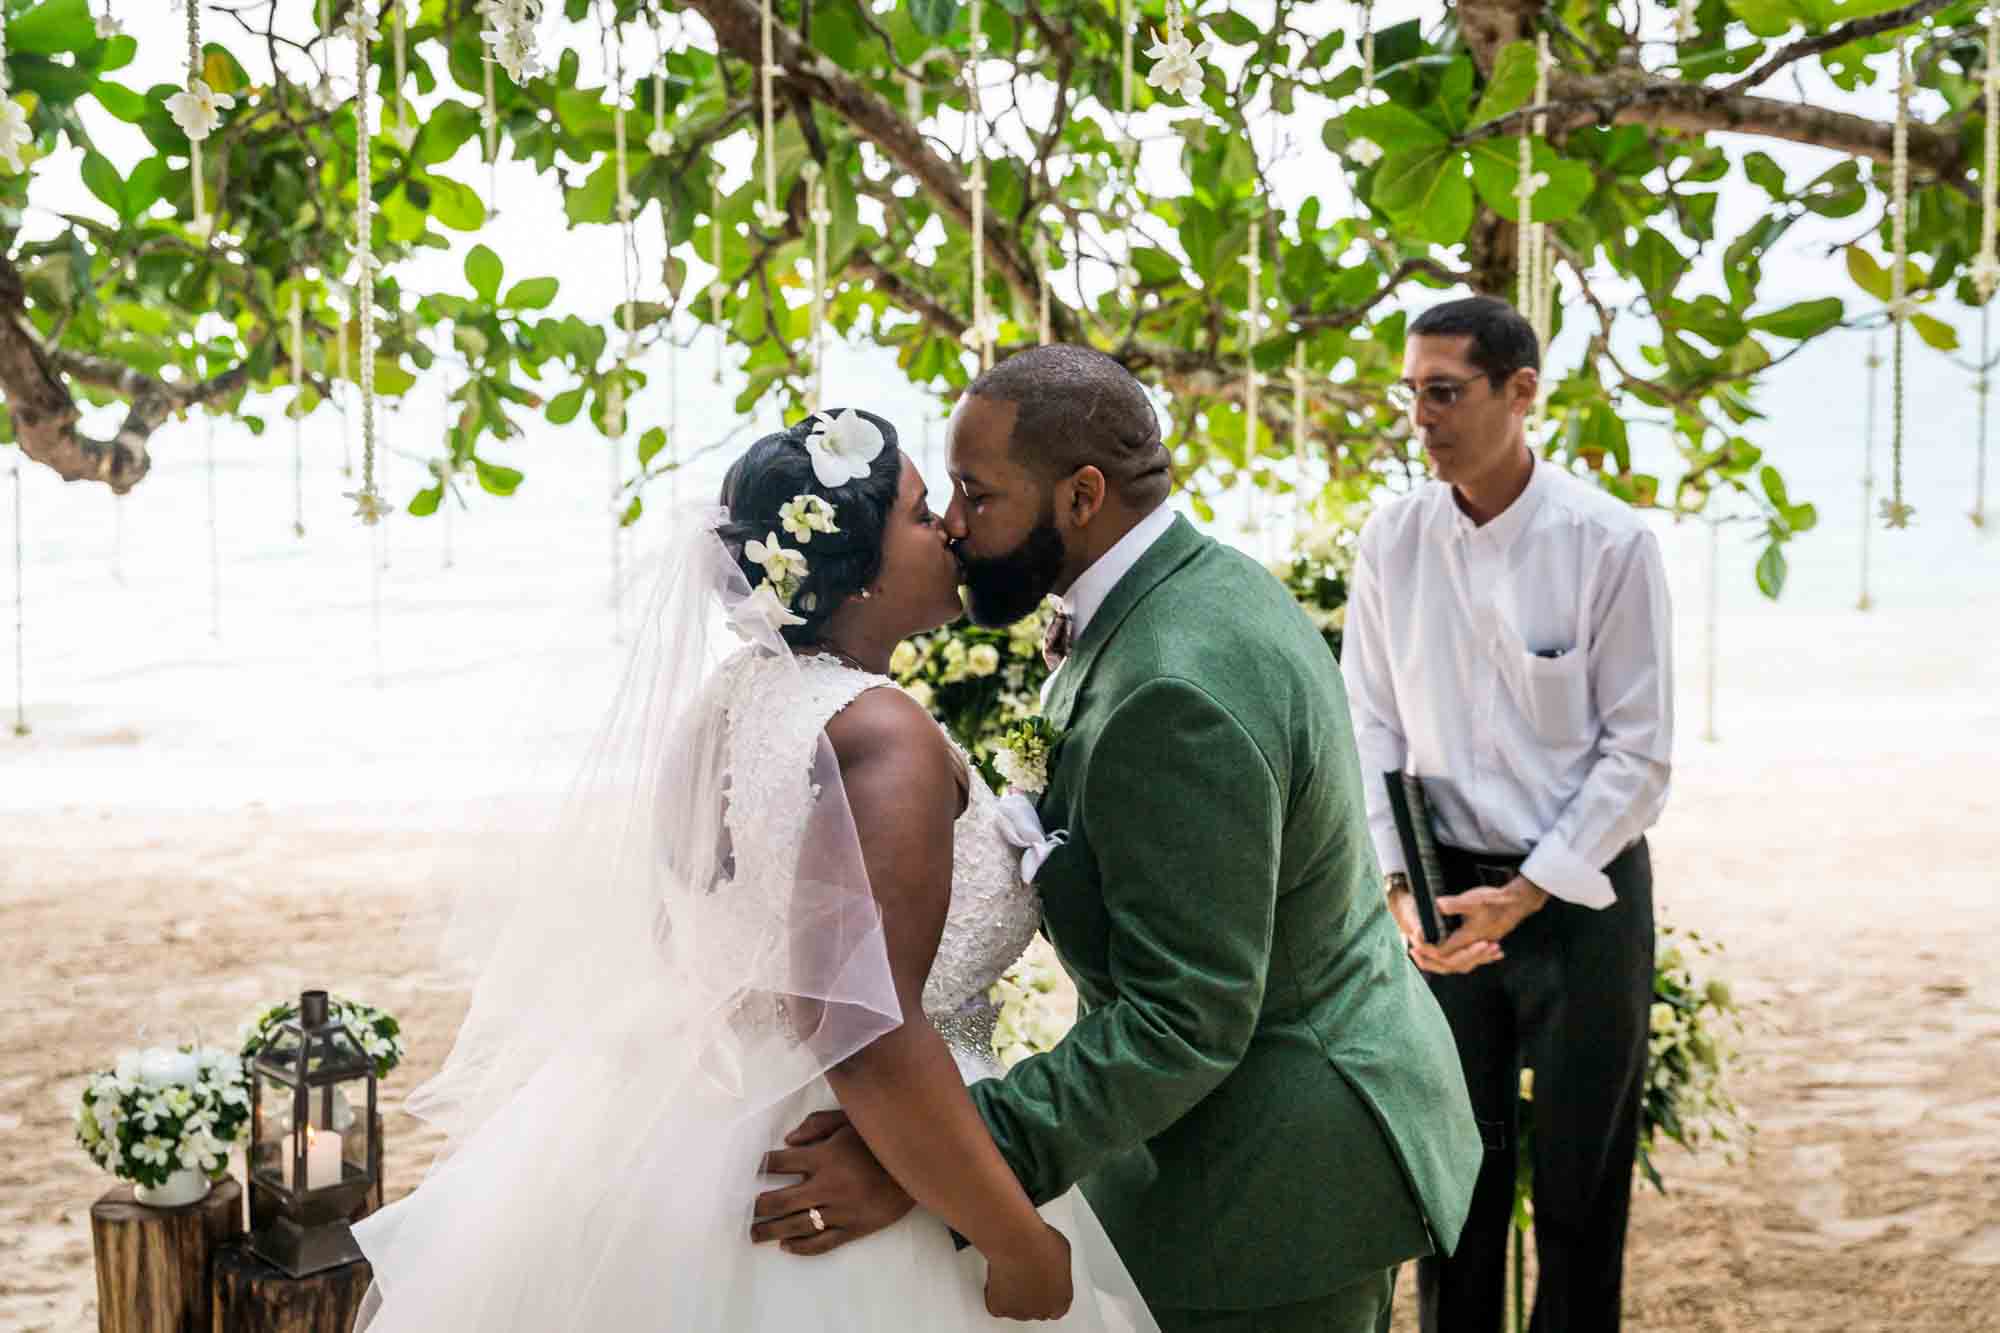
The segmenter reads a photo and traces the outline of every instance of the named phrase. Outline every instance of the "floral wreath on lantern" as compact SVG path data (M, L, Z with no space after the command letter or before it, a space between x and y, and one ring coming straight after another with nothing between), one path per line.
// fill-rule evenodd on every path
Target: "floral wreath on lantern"
M184 1046L177 1049L157 1048L121 1053L112 1069L91 1075L83 1088L75 1114L76 1141L106 1172L144 1188L158 1189L179 1172L195 1172L212 1181L226 1174L230 1147L241 1139L251 1108L242 1062L226 1047Z
M399 1065L405 1053L400 1024L394 1016L380 1008L335 996L329 999L330 1015L373 1063L376 1078L384 1078ZM298 1003L295 999L266 1007L243 1026L240 1058L245 1067L263 1050L279 1027L298 1018Z

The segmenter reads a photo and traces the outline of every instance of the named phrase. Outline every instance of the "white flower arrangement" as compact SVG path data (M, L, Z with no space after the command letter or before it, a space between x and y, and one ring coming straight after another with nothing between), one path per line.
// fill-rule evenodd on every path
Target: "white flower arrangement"
M378 1078L386 1077L402 1061L405 1051L399 1022L390 1014L376 1007L335 996L329 998L329 1015L372 1061ZM296 1000L267 1006L242 1027L241 1059L247 1063L263 1050L279 1026L298 1017L298 1008Z
M747 559L763 568L765 577L752 597L768 591L773 599L789 613L800 585L810 572L809 563L801 552L784 548L775 532L769 532L763 541L752 539L745 544L744 553ZM794 617L789 623L804 623Z
M119 1179L158 1189L176 1172L193 1169L214 1180L226 1172L230 1147L239 1140L250 1115L250 1100L241 1059L221 1047L150 1048L121 1054L113 1069L91 1075L81 1094L75 1115L76 1140L99 1166Z
M833 488L867 477L872 464L886 446L886 439L876 425L851 408L835 413L816 413L806 444L817 481L824 487Z
M989 991L989 998L1001 1007L993 1042L994 1055L1008 1068L1029 1056L1052 1049L1075 1023L1077 1014L1077 994L1048 941L1038 934L1022 956Z
M1041 794L1047 786L1049 760L1058 738L1054 725L1044 716L1036 714L1019 721L1005 731L993 751L993 765L1010 790L1033 796Z
M230 95L216 92L201 77L190 78L187 89L166 98L166 109L189 140L196 142L205 141L220 123L220 113L234 107L234 99Z
M815 533L833 535L841 531L836 522L834 507L823 497L808 493L796 496L779 510L780 527L800 545L808 545Z
M750 639L781 632L784 628L805 624L804 618L793 614L770 583L760 582L754 591L732 610L730 620L732 628L741 636Z

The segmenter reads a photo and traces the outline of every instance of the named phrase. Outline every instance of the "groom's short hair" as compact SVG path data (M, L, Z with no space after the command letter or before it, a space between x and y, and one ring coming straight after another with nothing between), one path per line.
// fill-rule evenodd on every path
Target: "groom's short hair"
M1171 489L1171 462L1161 436L1158 414L1140 382L1114 358L1088 347L1053 344L1022 350L980 375L967 391L974 396L1010 403L1017 408L1009 443L1014 457L1048 479L1061 478L1086 465L1095 466L1127 505L1150 508L1164 500Z

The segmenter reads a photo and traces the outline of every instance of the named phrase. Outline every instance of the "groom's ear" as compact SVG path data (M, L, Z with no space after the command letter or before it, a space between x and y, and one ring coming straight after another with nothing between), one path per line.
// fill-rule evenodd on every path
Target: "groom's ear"
M1059 486L1057 501L1059 510L1067 514L1072 527L1080 529L1088 525L1105 503L1107 483L1103 473L1096 466L1085 464Z

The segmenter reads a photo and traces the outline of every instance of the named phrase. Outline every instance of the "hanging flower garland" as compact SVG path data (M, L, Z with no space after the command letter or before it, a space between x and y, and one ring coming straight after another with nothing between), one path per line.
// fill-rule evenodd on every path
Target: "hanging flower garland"
M1362 34L1362 49L1363 67L1360 95L1363 106L1372 104L1376 77L1376 38L1373 26L1372 0L1360 0Z
M1258 527L1256 511L1256 460L1258 453L1259 398L1259 377L1255 363L1254 348L1259 338L1261 321L1261 295L1260 221L1253 208L1247 228L1247 249L1242 261L1247 269L1247 294L1245 314L1244 444L1245 472L1251 489L1246 505L1245 532L1255 532Z
M1679 0L1676 16L1676 39L1678 43L1691 42L1696 37L1699 0Z
M653 118L653 127L646 140L647 149L653 156L664 157L671 153L674 146L673 136L665 126L665 90L667 63L667 54L657 9L649 9L649 17L654 37L655 61L651 79L651 99Z
M230 95L215 92L202 76L203 72L199 19L199 0L182 0L186 17L188 60L187 84L184 90L168 97L165 103L167 110L189 141L193 220L197 229L206 230L208 223L202 145L219 124L221 112L233 108L234 100Z
M997 320L989 311L985 280L984 247L986 181L984 163L984 130L979 83L979 63L982 47L982 0L972 0L970 7L970 28L967 58L964 69L969 101L970 150L972 157L970 197L971 219L972 301L972 322L965 335L977 354L982 372L993 364L993 346L997 336Z
M712 382L717 386L723 382L725 334L722 325L723 280L724 251L719 189L711 180L711 261L716 271L709 288L711 322L715 330L715 362Z
M1890 308L1892 328L1892 379L1891 428L1892 462L1891 496L1883 502L1881 516L1891 529L1907 528L1915 510L1904 500L1903 473L1906 326L1914 305L1907 291L1909 186L1908 138L1909 106L1913 89L1907 45L1897 43L1897 109L1892 142L1892 298Z
M813 349L813 372L808 405L809 412L818 412L824 402L826 350L826 298L828 281L828 229L832 219L819 163L809 159L802 170L809 192L809 220L813 230L813 263L811 319L811 338Z
M488 59L498 63L517 84L539 77L548 71L540 59L539 41L536 30L544 9L543 0L478 0L477 10L486 18L488 26L482 31L482 41L490 48Z
M1546 134L1546 117L1539 114L1533 117L1531 131L1523 133L1519 151L1517 196L1519 251L1517 258L1520 268L1517 281L1522 294L1522 314L1533 328L1544 363L1544 377L1537 394L1530 437L1539 443L1545 421L1549 388L1546 359L1553 328L1553 253L1546 223L1532 220L1534 200L1550 182L1548 174L1533 170L1533 142ZM1538 32L1535 106L1547 104L1552 60L1547 34Z
M1046 226L1037 225L1034 239L1034 253L1037 275L1038 301L1038 345L1047 345L1051 340L1051 295Z
M101 40L109 41L125 34L123 23L111 12L110 0L106 0L103 12L94 19L95 35Z
M1202 63L1212 53L1213 43L1205 38L1198 45L1187 36L1180 0L1166 0L1167 27L1163 38L1158 38L1145 54L1156 62L1146 78L1148 83L1171 96L1190 98L1199 96L1205 84L1205 69Z
M294 399L290 411L293 421L295 516L293 525L295 537L302 538L305 534L303 519L303 436L304 411L302 401L305 389L303 303L295 274L289 313L291 344L291 377L294 388Z
M758 209L759 224L768 231L777 231L783 222L777 206L774 88L775 67L774 44L774 21L772 0L760 0L761 25L760 30L761 52L760 83L762 134L760 150L763 186L763 196Z
M355 45L357 91L355 99L356 151L356 260L358 271L355 303L359 326L359 366L362 451L362 482L359 489L344 495L355 502L355 513L365 525L374 526L391 511L377 486L375 462L375 417L374 388L375 368L374 291L376 260L372 248L372 127L369 90L370 42L380 36L375 19L366 12L365 0L357 0L347 22L347 33Z
M396 140L406 150L414 144L417 129L411 120L409 104L405 95L405 86L407 79L407 50L404 0L390 0L392 17L392 66L394 75L397 125Z
M2000 282L2000 255L1996 255L1996 200L2000 198L2000 3L1988 9L1983 85L1985 120L1981 182L1982 192L1981 249L1972 271L1981 304L1981 357L1976 385L1979 398L1979 430L1976 442L1975 490L1973 507L1969 515L1975 527L1985 527L1985 488L1989 401L1993 366L1990 354L1991 299Z
M26 110L12 96L10 75L6 64L5 23L0 20L0 156L14 173L19 174L25 169L19 153L33 142L33 133Z
M345 287L343 298L348 307L342 318L339 336L336 341L337 353L336 407L341 419L343 451L341 474L344 478L352 476L352 420L347 405L347 385L353 381L347 329L348 323L355 317L353 290Z
M1874 500L1873 443L1876 426L1879 373L1884 362L1879 350L1879 333L1871 332L1864 365L1867 371L1867 386L1864 421L1862 488L1863 492L1862 519L1860 534L1860 588L1857 609L1866 611L1872 608L1870 551L1872 529L1876 513Z

